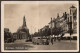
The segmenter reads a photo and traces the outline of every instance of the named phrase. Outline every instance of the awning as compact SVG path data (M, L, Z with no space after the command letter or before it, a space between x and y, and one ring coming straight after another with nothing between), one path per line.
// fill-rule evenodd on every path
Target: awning
M68 33L67 33L62 37L70 37L70 34ZM72 34L71 36L77 36L77 34Z

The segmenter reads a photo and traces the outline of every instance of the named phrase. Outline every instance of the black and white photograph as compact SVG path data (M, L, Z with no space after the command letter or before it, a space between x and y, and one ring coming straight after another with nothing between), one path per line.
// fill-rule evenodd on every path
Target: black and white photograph
M16 52L14 51L19 52L78 52L79 50L79 2L77 1L1 1L1 51L4 52Z

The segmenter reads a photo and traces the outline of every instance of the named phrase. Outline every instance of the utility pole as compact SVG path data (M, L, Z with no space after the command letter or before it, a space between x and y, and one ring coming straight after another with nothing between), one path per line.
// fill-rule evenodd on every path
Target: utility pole
M52 16L51 18L51 31L50 42L52 38L52 36L51 38L52 34Z
M69 28L70 32L69 30L70 36L70 41L71 43L71 39L72 29L72 22L70 22L70 30Z
M56 22L55 17L53 21L54 23L54 28L56 28ZM54 42L55 40L55 34L54 36Z
M31 34L32 32L31 37L32 40L32 33L33 35L32 30L32 25L31 27Z

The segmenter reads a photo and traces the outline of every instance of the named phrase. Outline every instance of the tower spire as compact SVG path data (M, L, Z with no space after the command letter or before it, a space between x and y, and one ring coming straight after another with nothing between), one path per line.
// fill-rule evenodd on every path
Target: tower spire
M26 20L24 15L23 20L23 27L26 27Z

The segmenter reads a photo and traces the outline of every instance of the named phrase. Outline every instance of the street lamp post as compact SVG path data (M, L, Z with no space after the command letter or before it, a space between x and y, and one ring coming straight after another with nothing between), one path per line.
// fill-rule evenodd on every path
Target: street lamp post
M69 27L68 32L70 35L70 43L71 41L71 36L73 32L72 29L72 22L70 22L72 21L68 22Z

